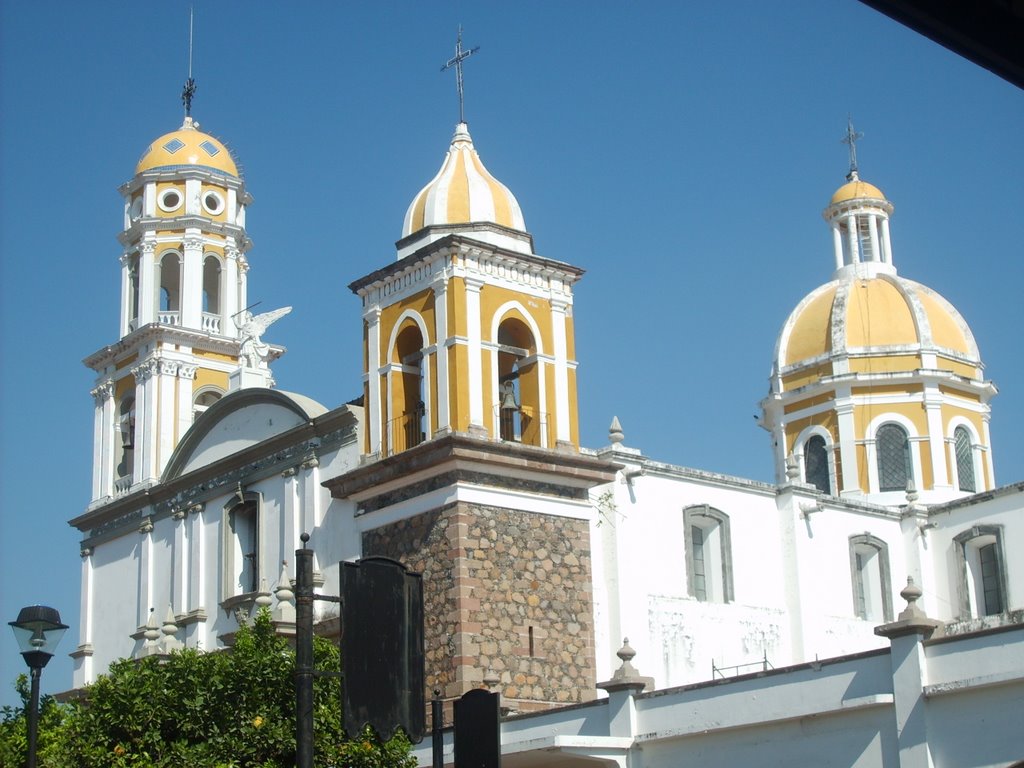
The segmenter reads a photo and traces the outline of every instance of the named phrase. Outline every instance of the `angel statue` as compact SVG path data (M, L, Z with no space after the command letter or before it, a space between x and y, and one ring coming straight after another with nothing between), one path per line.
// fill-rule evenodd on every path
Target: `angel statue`
M280 318L291 312L292 307L286 307L255 315L247 309L235 316L234 321L240 333L241 340L240 356L243 360L243 366L252 369L258 369L260 364L268 359L270 346L262 341L260 337L264 334L269 326Z

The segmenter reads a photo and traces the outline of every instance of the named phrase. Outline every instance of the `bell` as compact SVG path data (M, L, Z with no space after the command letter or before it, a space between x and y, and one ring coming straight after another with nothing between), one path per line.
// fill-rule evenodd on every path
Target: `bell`
M507 381L502 384L503 395L500 408L503 410L518 410L519 407L515 400L514 387L511 381Z

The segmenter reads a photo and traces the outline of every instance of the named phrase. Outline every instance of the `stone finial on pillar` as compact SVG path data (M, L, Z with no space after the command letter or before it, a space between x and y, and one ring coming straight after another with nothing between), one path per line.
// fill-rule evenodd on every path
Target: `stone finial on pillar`
M260 587L254 599L249 615L249 625L253 624L257 614L261 609L268 608L272 605L273 601L265 578L260 579Z
M277 600L277 605L273 612L272 617L276 622L295 623L295 596L287 569L287 563L283 560L281 572L274 593Z
M609 692L628 691L635 693L653 689L653 678L639 675L638 671L631 663L637 652L629 644L628 638L624 638L622 647L616 654L622 663L609 681L598 683L597 687Z
M797 459L795 453L791 453L786 457L785 468L785 472L788 485L799 482L800 475L800 471Z
M624 434L620 423L617 416L613 416L609 429L609 440L612 445L617 445L622 443L624 439Z
M923 593L920 587L916 585L912 577L908 576L906 585L900 594L907 603L907 607L899 614L897 621L875 627L874 632L878 635L890 638L897 637L913 633L920 634L926 639L937 632L941 634L942 622L928 617L916 603Z
M180 649L183 644L175 637L179 630L174 613L169 603L164 621L161 627L161 631L164 636L162 643L163 649L165 653Z
M140 658L153 655L157 655L161 653L158 641L160 637L160 627L155 617L155 612L151 607L143 635L145 642L136 657Z

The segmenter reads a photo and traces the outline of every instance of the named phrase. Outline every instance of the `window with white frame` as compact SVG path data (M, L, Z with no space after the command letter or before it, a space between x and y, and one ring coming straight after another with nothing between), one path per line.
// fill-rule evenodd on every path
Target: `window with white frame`
M961 614L963 618L972 618L1003 613L1008 606L1007 583L1002 538L1002 527L998 525L978 525L957 535L954 540L960 569L960 592Z
M728 514L707 505L698 505L684 509L684 532L687 569L688 593L698 600L709 602L731 602L733 598L731 540Z
M808 438L805 442L803 448L804 479L806 483L811 484L821 492L830 494L832 493L827 444L824 437L816 434Z
M893 423L887 423L880 426L876 432L875 443L879 485L880 491L905 491L913 475L910 444L908 433L901 425Z
M964 426L958 426L954 431L954 449L958 488L962 491L973 492L977 491L974 466L974 452L970 433Z
M892 609L890 571L887 546L885 542L869 534L851 536L849 544L851 575L853 590L854 612L858 618L879 623L892 620Z

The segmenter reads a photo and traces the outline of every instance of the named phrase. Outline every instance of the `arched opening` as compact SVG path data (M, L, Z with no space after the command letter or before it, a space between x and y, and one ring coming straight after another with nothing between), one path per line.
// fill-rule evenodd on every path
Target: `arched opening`
M879 622L892 620L891 587L887 544L883 540L867 534L850 537L850 553L854 608L855 615L864 620Z
M117 477L126 479L129 485L133 474L134 464L134 454L136 431L135 399L130 395L122 399L119 406L117 447L118 453L118 462L116 468Z
M958 426L954 431L954 447L958 486L959 490L973 493L977 491L974 464L974 454L970 432L964 426Z
M960 596L962 618L975 618L1003 613L1007 608L1007 578L1003 545L1003 526L981 524L954 536L961 573Z
M540 409L539 367L536 360L536 344L532 333L526 323L516 317L508 317L498 326L498 401L496 406L498 413L499 435L502 440L516 441L539 446L544 444L544 426L548 417Z
M220 284L221 278L221 262L215 255L206 255L203 264L203 279L202 312L217 315L221 312L221 288Z
M893 423L886 423L879 427L876 434L877 467L880 491L905 491L913 475L909 437L906 430L900 425Z
M225 555L226 577L226 597L257 592L260 587L260 558L259 554L260 538L259 501L248 497L246 500L236 504L228 511L228 532Z
M832 493L827 447L824 437L820 435L812 435L804 444L803 452L804 464L804 476L805 482L812 485L823 493Z
M224 395L221 391L213 389L205 389L195 395L193 403L193 421L202 413L219 400Z
M393 453L416 446L426 439L426 397L423 349L425 345L422 333L417 323L408 317L397 335L393 352L390 387L391 391L391 411L385 437L387 441L386 451Z
M181 267L179 255L175 252L168 252L162 256L159 264L160 270L159 293L159 313L158 322L169 325L178 325L181 305Z
M707 505L699 505L683 509L688 585L688 594L700 601L725 603L733 601L730 519L726 513Z

